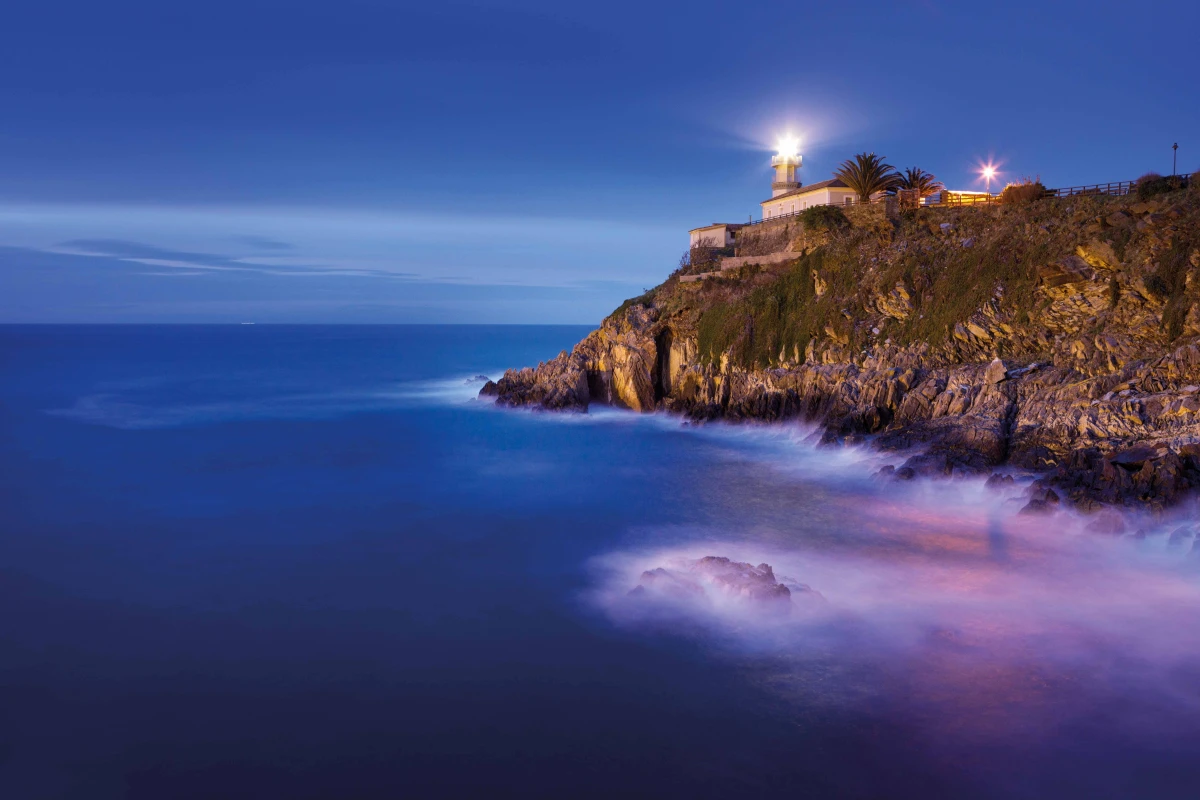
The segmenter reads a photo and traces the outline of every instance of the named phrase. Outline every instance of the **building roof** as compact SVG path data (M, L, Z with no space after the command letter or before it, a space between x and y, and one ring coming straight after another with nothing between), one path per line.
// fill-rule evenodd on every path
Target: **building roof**
M729 229L734 230L744 227L747 223L713 223L710 225L689 230L690 233L724 227Z
M838 178L832 179L801 187L787 192L771 198L767 200L761 201L760 205L764 205L787 198L796 197L812 192L830 188L844 188L849 189L850 187Z

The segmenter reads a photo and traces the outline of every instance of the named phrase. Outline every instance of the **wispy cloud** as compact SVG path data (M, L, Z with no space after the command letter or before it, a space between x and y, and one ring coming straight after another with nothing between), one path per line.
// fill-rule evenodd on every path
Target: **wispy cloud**
M217 254L174 250L134 241L115 239L73 239L45 249L45 252L106 258L149 266L189 270L191 274L201 274L195 271L224 272L245 272L290 277L346 276L408 280L417 277L412 273L356 268L341 268L324 265L294 265L264 264L259 260ZM152 275L171 274L167 273L141 273Z
M398 278L456 284L573 287L596 279L623 284L653 285L672 267L685 240L686 224L507 215L503 214L457 214L405 209L286 206L167 206L75 204L0 204L0 244L74 255L101 255L134 263L148 258L171 263L157 266L230 273L251 271L283 277L324 275Z
M433 322L591 322L669 273L685 240L684 227L602 220L451 214L408 210L310 207L53 204L0 204L0 319L15 321L202 320Z

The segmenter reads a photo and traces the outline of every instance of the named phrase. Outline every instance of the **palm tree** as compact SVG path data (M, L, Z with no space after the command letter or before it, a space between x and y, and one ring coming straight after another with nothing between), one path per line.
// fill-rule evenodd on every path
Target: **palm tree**
M884 162L884 157L877 156L873 153L856 155L854 159L843 162L840 168L834 175L853 190L861 202L868 202L873 194L888 191L896 187L901 178L896 172L894 167Z
M897 188L916 192L918 198L923 198L944 190L944 185L934 175L916 167L910 167L900 174Z

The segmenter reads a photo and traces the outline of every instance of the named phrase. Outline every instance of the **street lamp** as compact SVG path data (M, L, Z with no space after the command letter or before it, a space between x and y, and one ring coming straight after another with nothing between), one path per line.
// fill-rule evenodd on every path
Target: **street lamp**
M990 183L996 173L996 169L993 165L989 164L982 168L981 173L985 181L988 194L990 195Z
M1178 143L1173 143L1173 166L1172 177L1176 177L1177 171L1176 172L1177 161L1177 157Z

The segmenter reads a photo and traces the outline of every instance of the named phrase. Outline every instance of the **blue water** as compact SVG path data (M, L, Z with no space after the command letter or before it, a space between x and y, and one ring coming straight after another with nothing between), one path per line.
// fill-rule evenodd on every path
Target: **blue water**
M587 332L572 327L0 327L0 798L184 798L745 796L779 792L816 797L1191 796L1200 778L1193 560L1123 550L1046 555L1007 522L1014 506L986 500L979 486L880 488L867 477L877 455L814 450L802 428L693 429L672 418L606 412L571 417L495 409L475 400L474 376L550 358ZM668 548L786 563L826 596L836 614L786 631L706 607L651 619L625 615L623 592ZM1070 577L1084 587L1118 578L1130 600L1116 610L1076 589L1022 612L1024 598ZM1098 608L1130 623L1109 638ZM983 597L977 617L962 616L963 598ZM1161 633L1142 619L1170 621Z

